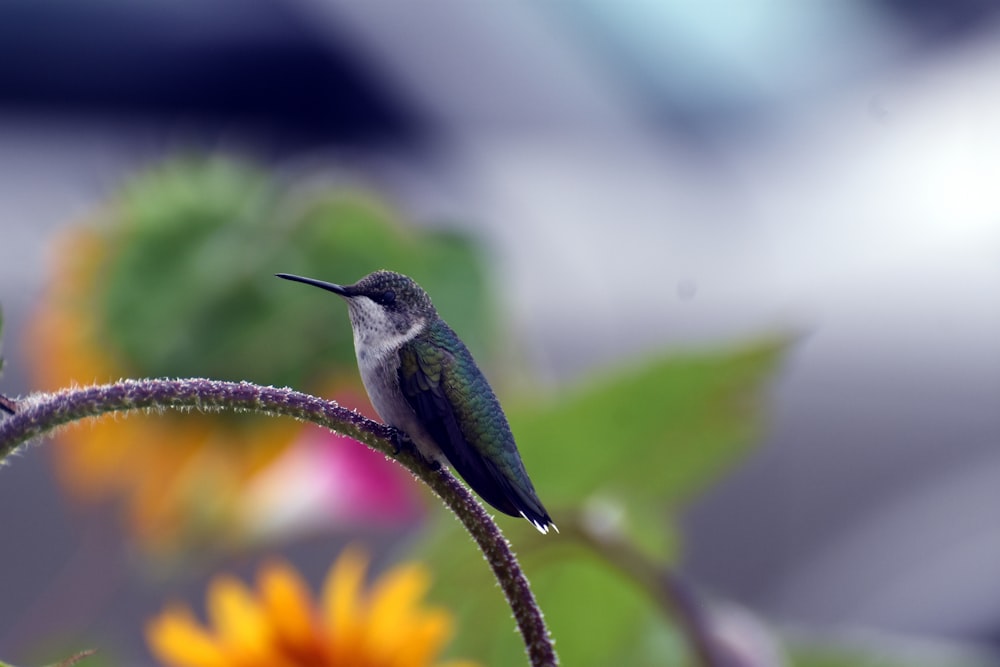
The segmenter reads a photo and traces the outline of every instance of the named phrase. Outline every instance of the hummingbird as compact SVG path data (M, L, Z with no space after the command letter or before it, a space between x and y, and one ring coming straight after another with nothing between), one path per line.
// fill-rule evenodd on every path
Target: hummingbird
M510 516L523 516L545 535L550 528L559 531L538 497L519 454L508 421L492 389L464 343L437 312L425 290L407 276L382 269L367 275L353 285L342 285L280 272L277 277L310 285L335 293L347 302L360 374L372 405L385 423L405 434L427 460L453 467L477 494L496 509Z

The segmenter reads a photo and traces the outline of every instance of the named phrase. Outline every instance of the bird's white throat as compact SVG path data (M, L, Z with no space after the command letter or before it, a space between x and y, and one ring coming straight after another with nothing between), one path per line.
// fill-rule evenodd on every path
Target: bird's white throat
M407 329L401 332L397 322L385 308L365 296L356 296L349 301L349 312L353 330L355 349L361 366L381 362L390 354L395 353L402 345L416 337L424 330L426 323L424 318L415 319Z

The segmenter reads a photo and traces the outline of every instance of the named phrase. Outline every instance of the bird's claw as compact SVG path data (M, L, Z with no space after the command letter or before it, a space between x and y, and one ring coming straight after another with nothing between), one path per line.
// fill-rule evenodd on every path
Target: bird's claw
M404 449L409 450L414 449L412 440L410 438L405 432L395 428L393 429L391 439L393 447L393 455L399 455Z
M437 472L442 468L441 462L435 459L425 457L416 446L413 440L404 432L393 427L391 439L393 447L393 456L397 456L404 451L411 453L426 461L432 471Z

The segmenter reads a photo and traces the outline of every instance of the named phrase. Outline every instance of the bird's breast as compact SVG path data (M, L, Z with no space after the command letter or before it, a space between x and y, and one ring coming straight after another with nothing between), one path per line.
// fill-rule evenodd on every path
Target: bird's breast
M360 373L371 403L380 417L385 423L406 433L426 457L447 463L439 448L422 424L402 393L399 384L399 356L398 349L390 352L384 352L370 348L358 347L356 351Z

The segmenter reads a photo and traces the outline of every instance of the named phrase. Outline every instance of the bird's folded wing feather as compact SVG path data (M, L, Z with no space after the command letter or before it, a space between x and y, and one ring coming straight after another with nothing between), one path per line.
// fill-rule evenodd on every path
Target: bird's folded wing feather
M476 374L471 385L478 385L481 374L469 357L468 362L473 368L458 368L462 351L455 353L438 346L427 346L421 349L414 346L400 350L399 385L402 393L427 431L455 469L478 494L497 509L514 516L519 516L519 511L511 500L511 494L515 492L496 466L478 452L463 431L460 421L448 392L456 392L461 385L455 375L461 371ZM476 411L476 396L463 396L463 403L468 410ZM466 420L472 428L479 419L467 415Z

